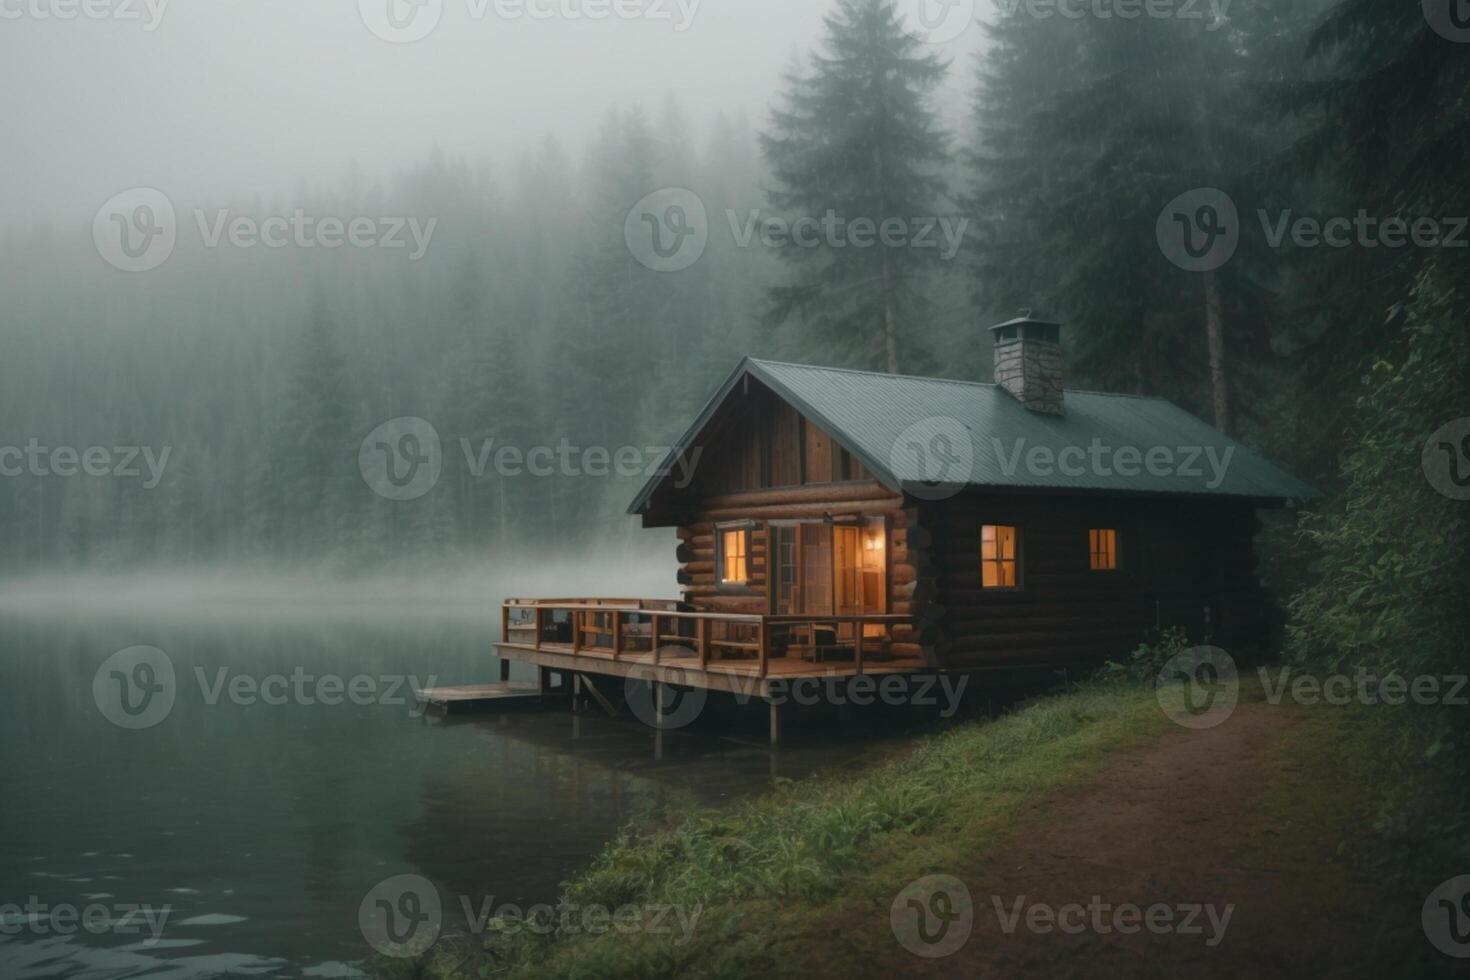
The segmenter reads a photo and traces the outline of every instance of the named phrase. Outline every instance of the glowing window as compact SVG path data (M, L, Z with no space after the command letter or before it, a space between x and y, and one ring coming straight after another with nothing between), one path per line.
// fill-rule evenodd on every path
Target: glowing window
M1093 571L1112 571L1118 569L1117 533L1116 529L1093 529L1089 531L1090 541L1090 566Z
M1016 527L1001 525L983 525L981 532L981 557L982 587L988 589L1013 588L1018 587L1018 569L1017 550L1018 532Z
M726 530L721 533L720 583L724 585L743 585L748 583L749 530L744 529Z

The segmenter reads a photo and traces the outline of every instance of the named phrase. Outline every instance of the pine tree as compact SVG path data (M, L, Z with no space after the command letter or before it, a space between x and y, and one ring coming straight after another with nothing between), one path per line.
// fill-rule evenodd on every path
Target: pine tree
M349 389L335 321L321 297L317 297L302 334L286 393L276 450L281 462L278 473L288 515L284 525L290 531L283 544L295 557L322 557L340 549L352 525L357 446L353 439Z
M1067 320L1074 349L1074 378L1101 387L1162 395L1213 414L1217 427L1230 432L1248 378L1271 358L1271 258L1237 227L1241 245L1234 259L1221 269L1187 273L1170 263L1157 244L1155 226L1164 204L1194 188L1224 188L1246 203L1255 192L1247 177L1281 137L1253 108L1251 81L1262 68L1262 37L1269 37L1274 3L1269 0L1237 9L1234 21L1205 24L1177 19L1142 18L1126 21L1089 17L1074 21L1007 18L992 28L993 46L981 68L972 205L991 233L977 263L975 290L980 305L1002 316L1028 305Z
M891 219L940 218L945 186L939 172L947 160L947 137L939 127L928 96L946 75L947 65L907 31L892 0L838 0L835 11L826 18L824 50L787 76L787 90L761 142L775 181L771 200L788 220L823 219L830 211L846 223L862 219L881 225ZM790 281L769 291L768 323L775 325L796 321L823 343L840 343L855 364L890 371L923 366L924 279L939 257L937 250L886 246L838 247L823 236L819 247L786 247L780 252L790 266Z
M1307 128L1275 162L1271 177L1308 174L1311 206L1297 210L1352 217L1362 210L1374 218L1445 219L1470 214L1470 187L1464 179L1464 161L1470 158L1470 62L1464 37L1458 42L1436 32L1420 3L1388 3L1381 0L1340 0L1319 16L1301 49L1300 69L1270 86L1267 106ZM1397 316L1436 250L1358 246L1344 249L1315 249L1291 257L1293 308L1289 317L1296 383L1323 469L1334 466L1346 413L1366 366L1382 355L1402 359L1405 333L1384 322ZM1463 312L1470 304L1470 283L1463 277L1444 280L1445 301Z

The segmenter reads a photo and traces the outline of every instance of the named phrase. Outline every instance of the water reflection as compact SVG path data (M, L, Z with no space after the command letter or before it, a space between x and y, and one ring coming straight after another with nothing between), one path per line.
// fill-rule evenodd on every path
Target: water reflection
M3 977L186 977L215 975L346 976L367 951L356 919L362 897L379 881L405 872L426 875L457 908L459 896L529 905L554 899L563 880L598 852L630 814L726 800L768 787L774 757L757 744L763 715L756 713L749 745L712 733L683 734L670 740L663 763L654 764L652 732L632 721L558 711L445 721L421 717L411 699L332 703L290 695L280 704L258 697L270 677L436 677L441 684L484 683L498 675L490 650L494 626L449 620L244 626L191 622L162 625L138 620L45 622L0 617L0 735L4 804L0 811L0 907L0 966ZM130 732L109 722L94 698L93 676L112 653L141 643L166 651L177 673L177 697L166 718L152 728ZM53 911L91 905L168 910L160 942L137 932L60 928ZM785 775L802 775L868 758L876 748L869 740L825 740L819 734L776 756ZM256 697L231 695L240 682Z

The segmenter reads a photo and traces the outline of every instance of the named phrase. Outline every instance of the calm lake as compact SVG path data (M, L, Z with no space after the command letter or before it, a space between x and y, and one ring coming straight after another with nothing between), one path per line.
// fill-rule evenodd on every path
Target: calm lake
M248 610L208 621L180 616L40 616L0 612L0 737L4 764L0 838L0 977L352 976L369 950L359 927L358 908L371 888L391 876L414 873L433 881L443 899L446 924L458 917L462 900L530 905L555 898L559 882L594 856L627 816L644 808L721 802L766 789L774 772L793 779L870 760L879 742L806 735L774 757L761 746L707 734L671 738L664 762L654 763L652 732L632 722L555 710L442 722L421 716L404 678L480 684L499 677L490 649L498 626L489 615L336 615L270 624ZM133 730L114 724L100 706L115 679L104 666L113 654L136 645L163 650L174 673L174 701L160 720L156 704ZM129 680L162 682L124 671Z

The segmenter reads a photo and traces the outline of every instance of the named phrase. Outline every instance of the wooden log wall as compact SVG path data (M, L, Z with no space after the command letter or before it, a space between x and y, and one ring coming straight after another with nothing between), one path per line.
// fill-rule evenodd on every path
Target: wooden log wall
M704 499L698 512L684 515L678 528L679 581L686 601L698 610L765 614L770 611L770 521L795 520L821 520L828 515L835 517L879 517L889 519L889 547L893 550L907 523L900 496L873 482L822 486L818 485L723 495ZM750 539L748 594L721 591L716 584L715 525L744 520L757 522ZM899 552L890 550L895 575L900 574Z
M1275 608L1256 578L1253 541L1261 526L1250 504L1053 498L1013 498L966 495L923 509L920 527L929 533L935 599L926 613L941 624L934 638L937 657L949 667L966 667L1093 662L1126 657L1155 624L1185 627L1193 642L1202 642L1208 627L1216 644L1226 646L1258 641L1269 631ZM1009 524L1020 528L1020 590L987 590L981 588L980 541L982 524ZM1088 530L1113 527L1119 531L1120 570L1114 572L1091 571Z

